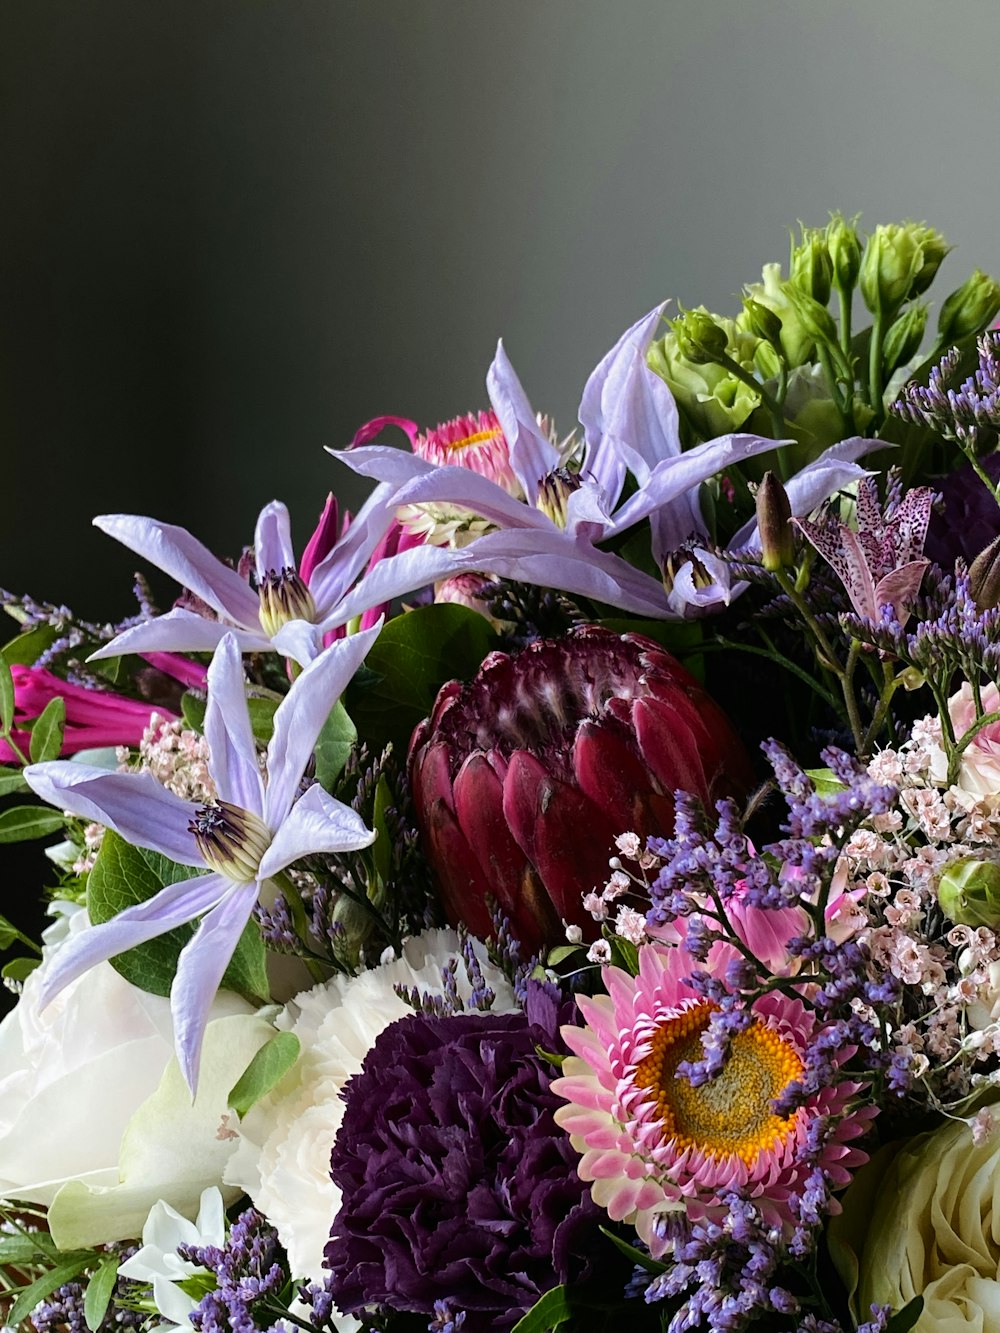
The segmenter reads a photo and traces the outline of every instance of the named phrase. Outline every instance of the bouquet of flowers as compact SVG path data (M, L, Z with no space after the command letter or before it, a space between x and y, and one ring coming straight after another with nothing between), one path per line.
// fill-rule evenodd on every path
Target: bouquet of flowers
M299 554L284 504L266 503L248 549L221 558L183 529L152 518L105 514L95 524L180 585L165 611L136 575L137 614L121 625L98 625L26 596L1 594L17 630L0 654L0 842L48 838L50 925L37 943L12 908L0 928L15 1005L0 1027L0 1314L9 1329L457 1332L575 1329L875 1331L1000 1330L1000 451L1000 284L978 271L943 300L930 338L925 296L948 249L940 234L917 223L879 225L865 238L841 215L793 240L788 267L768 263L733 316L658 306L621 336L583 386L579 431L565 436L533 408L501 343L485 381L490 407L431 428L391 415L366 423L336 458L376 484L353 517L331 497Z

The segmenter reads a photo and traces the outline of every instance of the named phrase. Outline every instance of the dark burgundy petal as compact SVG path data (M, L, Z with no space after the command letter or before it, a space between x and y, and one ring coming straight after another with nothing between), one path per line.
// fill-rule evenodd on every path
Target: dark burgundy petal
M520 920L522 913L522 888L525 877L531 870L529 861L513 836L503 810L504 787L486 756L478 752L468 757L457 774L454 785L455 810L461 830L479 865L484 881L490 885L490 891L510 918Z
M579 727L573 749L573 771L581 791L606 813L618 832L636 832L643 836L662 831L662 824L654 823L651 817L650 798L657 794L659 787L639 752L634 732L606 718L602 721L585 720Z
M644 759L661 785L668 791L680 789L694 793L704 800L708 798L708 786L702 764L697 738L676 706L661 699L646 698L636 701L632 710L639 746Z

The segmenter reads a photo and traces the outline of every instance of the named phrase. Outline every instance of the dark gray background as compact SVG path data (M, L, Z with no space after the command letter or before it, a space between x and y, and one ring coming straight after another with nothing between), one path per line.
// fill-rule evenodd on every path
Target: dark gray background
M88 526L94 511L135 511L185 523L222 554L240 549L263 502L284 497L303 540L329 487L343 480L321 446L345 442L364 418L391 411L429 422L484 404L483 375L501 333L534 402L570 429L584 375L623 327L664 295L724 308L767 258L784 258L788 223L822 223L832 207L875 220L927 218L959 247L943 272L957 284L974 264L1000 269L996 72L1000 16L995 0L705 0L502 0L0 0L0 439L3 449L0 585L71 603L90 615L128 612L132 558Z

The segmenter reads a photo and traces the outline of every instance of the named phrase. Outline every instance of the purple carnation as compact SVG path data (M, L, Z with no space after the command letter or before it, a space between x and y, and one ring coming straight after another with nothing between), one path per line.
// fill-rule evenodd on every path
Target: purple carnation
M539 986L530 986L526 1014L462 1014L445 1017L416 1014L393 1023L379 1036L362 1069L343 1090L347 1108L332 1152L331 1173L344 1198L325 1251L335 1300L342 1311L356 1313L375 1307L433 1315L437 1301L466 1312L463 1333L510 1328L545 1291L561 1283L585 1281L598 1251L617 1267L597 1227L605 1218L577 1173L577 1155L552 1116L560 1103L549 1088L556 1071L535 1049L563 1050L557 1023L571 1019Z

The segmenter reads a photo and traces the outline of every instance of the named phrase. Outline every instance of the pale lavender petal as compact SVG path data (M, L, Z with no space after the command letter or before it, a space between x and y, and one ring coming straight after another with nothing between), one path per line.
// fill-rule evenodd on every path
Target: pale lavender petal
M263 787L248 713L242 657L234 635L228 633L220 643L208 671L208 701L205 715L204 732L210 752L209 768L221 799L260 815L263 809Z
M678 615L689 618L705 615L723 606L727 606L750 586L743 580L733 581L732 571L726 562L706 549L695 547L692 553L701 567L697 579L694 562L690 559L684 562L675 573L668 601L671 608ZM711 580L707 585L702 582L706 573Z
M143 655L149 652L213 652L225 633L234 632L243 652L270 651L270 642L258 627L251 631L198 615L185 609L177 608L151 620L142 622L124 631L109 643L91 654L90 660L98 660L133 653Z
M369 609L425 587L454 573L479 568L470 552L478 549L480 538L468 546L458 549L428 545L412 548L381 561L336 605L317 628L321 634L349 622Z
M370 845L375 839L375 833L368 829L357 812L328 795L317 782L295 803L279 829L260 863L259 874L263 881L304 856L320 853L351 851Z
M604 497L597 486L585 480L583 484L569 495L566 506L566 530L578 539L583 538L592 543L601 541L611 524L611 516Z
M230 881L226 894L203 919L194 936L181 951L171 991L171 1007L178 1060L188 1087L195 1093L202 1044L210 1010L222 978L253 910L258 894L258 884L235 885Z
M147 772L119 773L70 761L54 761L27 766L23 777L39 797L58 808L111 829L135 845L162 853L174 861L189 866L205 865L195 838L188 827L197 807L169 791Z
M785 483L793 517L805 517L841 488L869 475L867 471L856 464L857 459L875 450L889 447L885 441L853 437L832 445ZM729 542L729 550L759 549L759 536L755 517L742 527Z
M40 990L40 1005L45 1005L70 983L94 966L161 935L202 915L217 903L232 882L219 875L210 873L166 886L152 898L133 905L103 924L96 925L71 936L58 950L46 967Z
M502 427L508 445L511 468L520 483L529 504L533 506L537 499L539 484L548 474L559 466L559 452L542 432L526 395L505 351L501 340L487 375L486 384L490 401Z
M333 643L298 676L274 715L274 729L267 753L267 784L264 801L264 819L273 834L277 833L288 813L320 731L335 704L363 661L381 630L380 623L371 629L354 634Z
M258 599L245 580L215 556L185 529L148 518L129 515L103 515L93 519L94 525L167 573L185 588L193 592L221 615L248 628L256 628L258 620Z
M323 649L324 625L299 619L287 622L275 633L272 643L274 650L284 657L303 667L307 666Z
M610 535L616 535L644 519L662 506L673 504L686 493L725 468L761 453L783 447L791 441L778 441L745 434L733 434L709 441L676 457L663 460L654 467L645 484L616 511Z
M255 533L255 553L257 578L260 583L270 573L295 568L295 559L291 540L290 521L287 508L282 502L272 501L260 512Z

